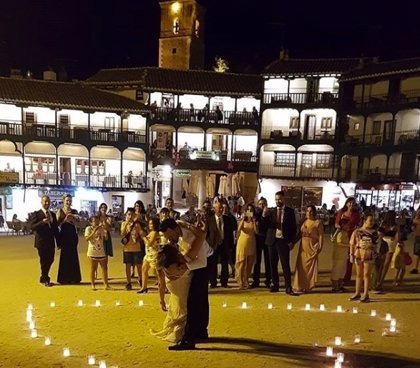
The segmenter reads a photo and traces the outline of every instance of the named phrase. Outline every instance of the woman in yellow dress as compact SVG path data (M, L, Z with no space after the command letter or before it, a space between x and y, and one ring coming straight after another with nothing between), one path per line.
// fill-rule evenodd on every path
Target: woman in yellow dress
M318 256L323 247L324 237L323 223L320 220L316 218L316 210L315 206L311 205L306 207L306 218L301 227L301 232L302 236L297 256L296 265L296 269L294 279L293 289L300 292L308 292L315 286L318 274Z
M235 268L236 272L236 279L240 289L246 289L250 287L248 281L252 271L252 268L255 262L256 250L256 235L258 232L258 223L255 216L255 208L251 203L247 207L244 217L240 220L237 232L239 234L236 251L236 264Z

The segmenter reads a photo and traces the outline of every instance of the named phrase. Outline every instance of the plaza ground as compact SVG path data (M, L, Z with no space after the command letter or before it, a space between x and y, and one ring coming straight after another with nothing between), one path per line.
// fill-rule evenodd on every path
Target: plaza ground
M111 259L109 268L113 291L91 291L88 281L88 267L85 242L81 238L79 246L83 285L45 287L39 284L39 265L36 251L33 247L33 236L4 236L0 237L1 317L0 367L87 367L87 355L94 354L97 360L105 360L108 367L210 367L334 367L334 358L324 356L326 345L334 345L335 336L342 336L343 346L334 348L334 352L342 352L346 355L343 367L420 367L419 336L420 276L408 274L405 284L398 289L392 289L390 279L386 285L388 292L382 295L371 295L373 302L367 305L348 301L349 294L330 294L329 273L332 246L327 242L320 260L320 286L311 294L293 297L281 293L271 294L265 289L245 291L218 288L210 291L211 314L209 332L211 339L205 343L199 343L195 351L171 352L167 350L168 343L152 336L149 331L161 327L165 314L160 309L154 278L150 282L152 288L148 294L139 295L134 291L124 291L125 280L118 238L114 239L115 256ZM29 302L35 307L33 313L39 337L31 340L25 311ZM389 322L385 321L385 313L390 313L397 321L397 333L382 337L383 329L389 327ZM59 252L51 272L52 281L56 281ZM64 359L62 351L65 346L70 348L71 356ZM44 346L44 336L52 337L52 346ZM361 344L354 344L354 335L361 335ZM319 311L304 311L306 303ZM342 305L344 313L336 313L337 305ZM352 306L358 306L359 314L352 314ZM318 306L325 303L326 311L321 313ZM286 309L287 303L294 304L291 312ZM101 300L102 307L94 307L96 300ZM369 316L372 309L377 311L377 317ZM77 307L78 300L83 300L85 306ZM247 302L248 309L240 309L243 302ZM49 305L52 300L57 305L53 308ZM269 303L273 303L273 309L267 309ZM117 299L121 305L115 306ZM145 304L139 307L139 301Z

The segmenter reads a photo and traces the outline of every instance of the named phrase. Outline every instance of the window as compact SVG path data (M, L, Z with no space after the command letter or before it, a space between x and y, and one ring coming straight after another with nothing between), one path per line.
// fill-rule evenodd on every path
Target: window
M289 129L297 130L299 127L299 117L291 117L290 120Z
M295 153L291 153L275 152L275 155L274 166L279 167L289 167L294 168L295 164Z
M332 129L332 118L330 117L326 117L328 118L322 118L321 123L321 129L329 130Z
M25 120L26 124L31 125L31 124L35 124L36 122L36 117L34 112L25 112Z
M69 121L70 119L68 114L60 114L59 117L59 126L68 126L70 121Z
M375 134L380 134L381 132L381 121L373 121L373 129L372 134L377 135Z
M354 130L357 131L360 129L360 123L359 122L355 122L354 125Z
M179 18L175 18L173 22L173 32L175 35L179 34L180 28Z
M105 129L115 130L115 118L113 117L105 117L104 125Z
M177 50L176 48L172 48L172 54L176 54Z
M327 169L331 168L332 164L332 155L330 154L322 154L318 153L316 157L316 168L321 169Z

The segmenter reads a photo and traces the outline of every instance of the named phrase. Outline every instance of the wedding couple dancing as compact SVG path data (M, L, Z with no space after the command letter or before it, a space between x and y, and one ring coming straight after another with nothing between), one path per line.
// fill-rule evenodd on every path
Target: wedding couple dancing
M167 314L161 331L151 331L155 336L176 344L168 347L169 350L190 350L195 349L195 341L208 339L209 306L208 295L208 281L207 258L212 255L213 251L206 241L206 235L204 231L192 225L181 222L177 222L173 219L166 219L160 225L160 230L169 242L158 252L157 266L159 278L159 291L161 307ZM167 307L165 301L165 291L166 287L171 293Z

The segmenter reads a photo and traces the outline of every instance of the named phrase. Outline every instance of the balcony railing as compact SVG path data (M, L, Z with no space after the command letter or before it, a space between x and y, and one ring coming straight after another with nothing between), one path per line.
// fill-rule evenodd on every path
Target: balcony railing
M383 95L376 95L370 96L367 101L353 101L355 108L363 108L378 107L403 104L418 103L420 102L420 90L409 90L411 91L406 91L397 95L393 96Z
M275 166L272 164L260 164L259 167L259 175L261 176L276 177L294 177L295 175L295 171L294 167L285 167Z
M41 138L60 138L64 140L78 141L97 141L102 142L129 143L146 144L146 133L144 130L130 131L122 131L118 129L104 129L93 127L89 130L86 126L73 126L66 128L62 127L56 128L56 126L52 124L43 124L23 125L15 121L0 121L0 135L4 135L23 136Z
M296 140L303 141L301 140L310 141L333 141L335 138L335 131L331 130L320 131L316 134L305 138L302 133L302 132L295 129L289 129L287 128L283 129L263 128L261 135L261 139L282 140Z
M414 180L415 175L413 172L413 178L401 178L401 172L399 168L390 168L387 170L384 168L377 168L373 169L355 169L349 170L341 169L340 179L351 180L362 180L366 181L379 183L384 180L402 179L405 180Z
M259 126L259 117L258 113L248 112L222 111L218 112L214 110L210 111L197 109L183 109L158 107L151 110L151 116L154 121L167 122L180 122L184 124L206 123L224 125L247 126Z
M320 92L318 93L266 93L263 98L264 104L283 104L287 105L292 104L318 104L325 105L336 104L338 97L338 92Z
M375 146L394 145L401 145L420 142L420 129L416 130L410 130L396 131L391 139L386 139L383 134L384 133L377 134L355 135L349 135L345 137L345 143L352 145L371 145Z

